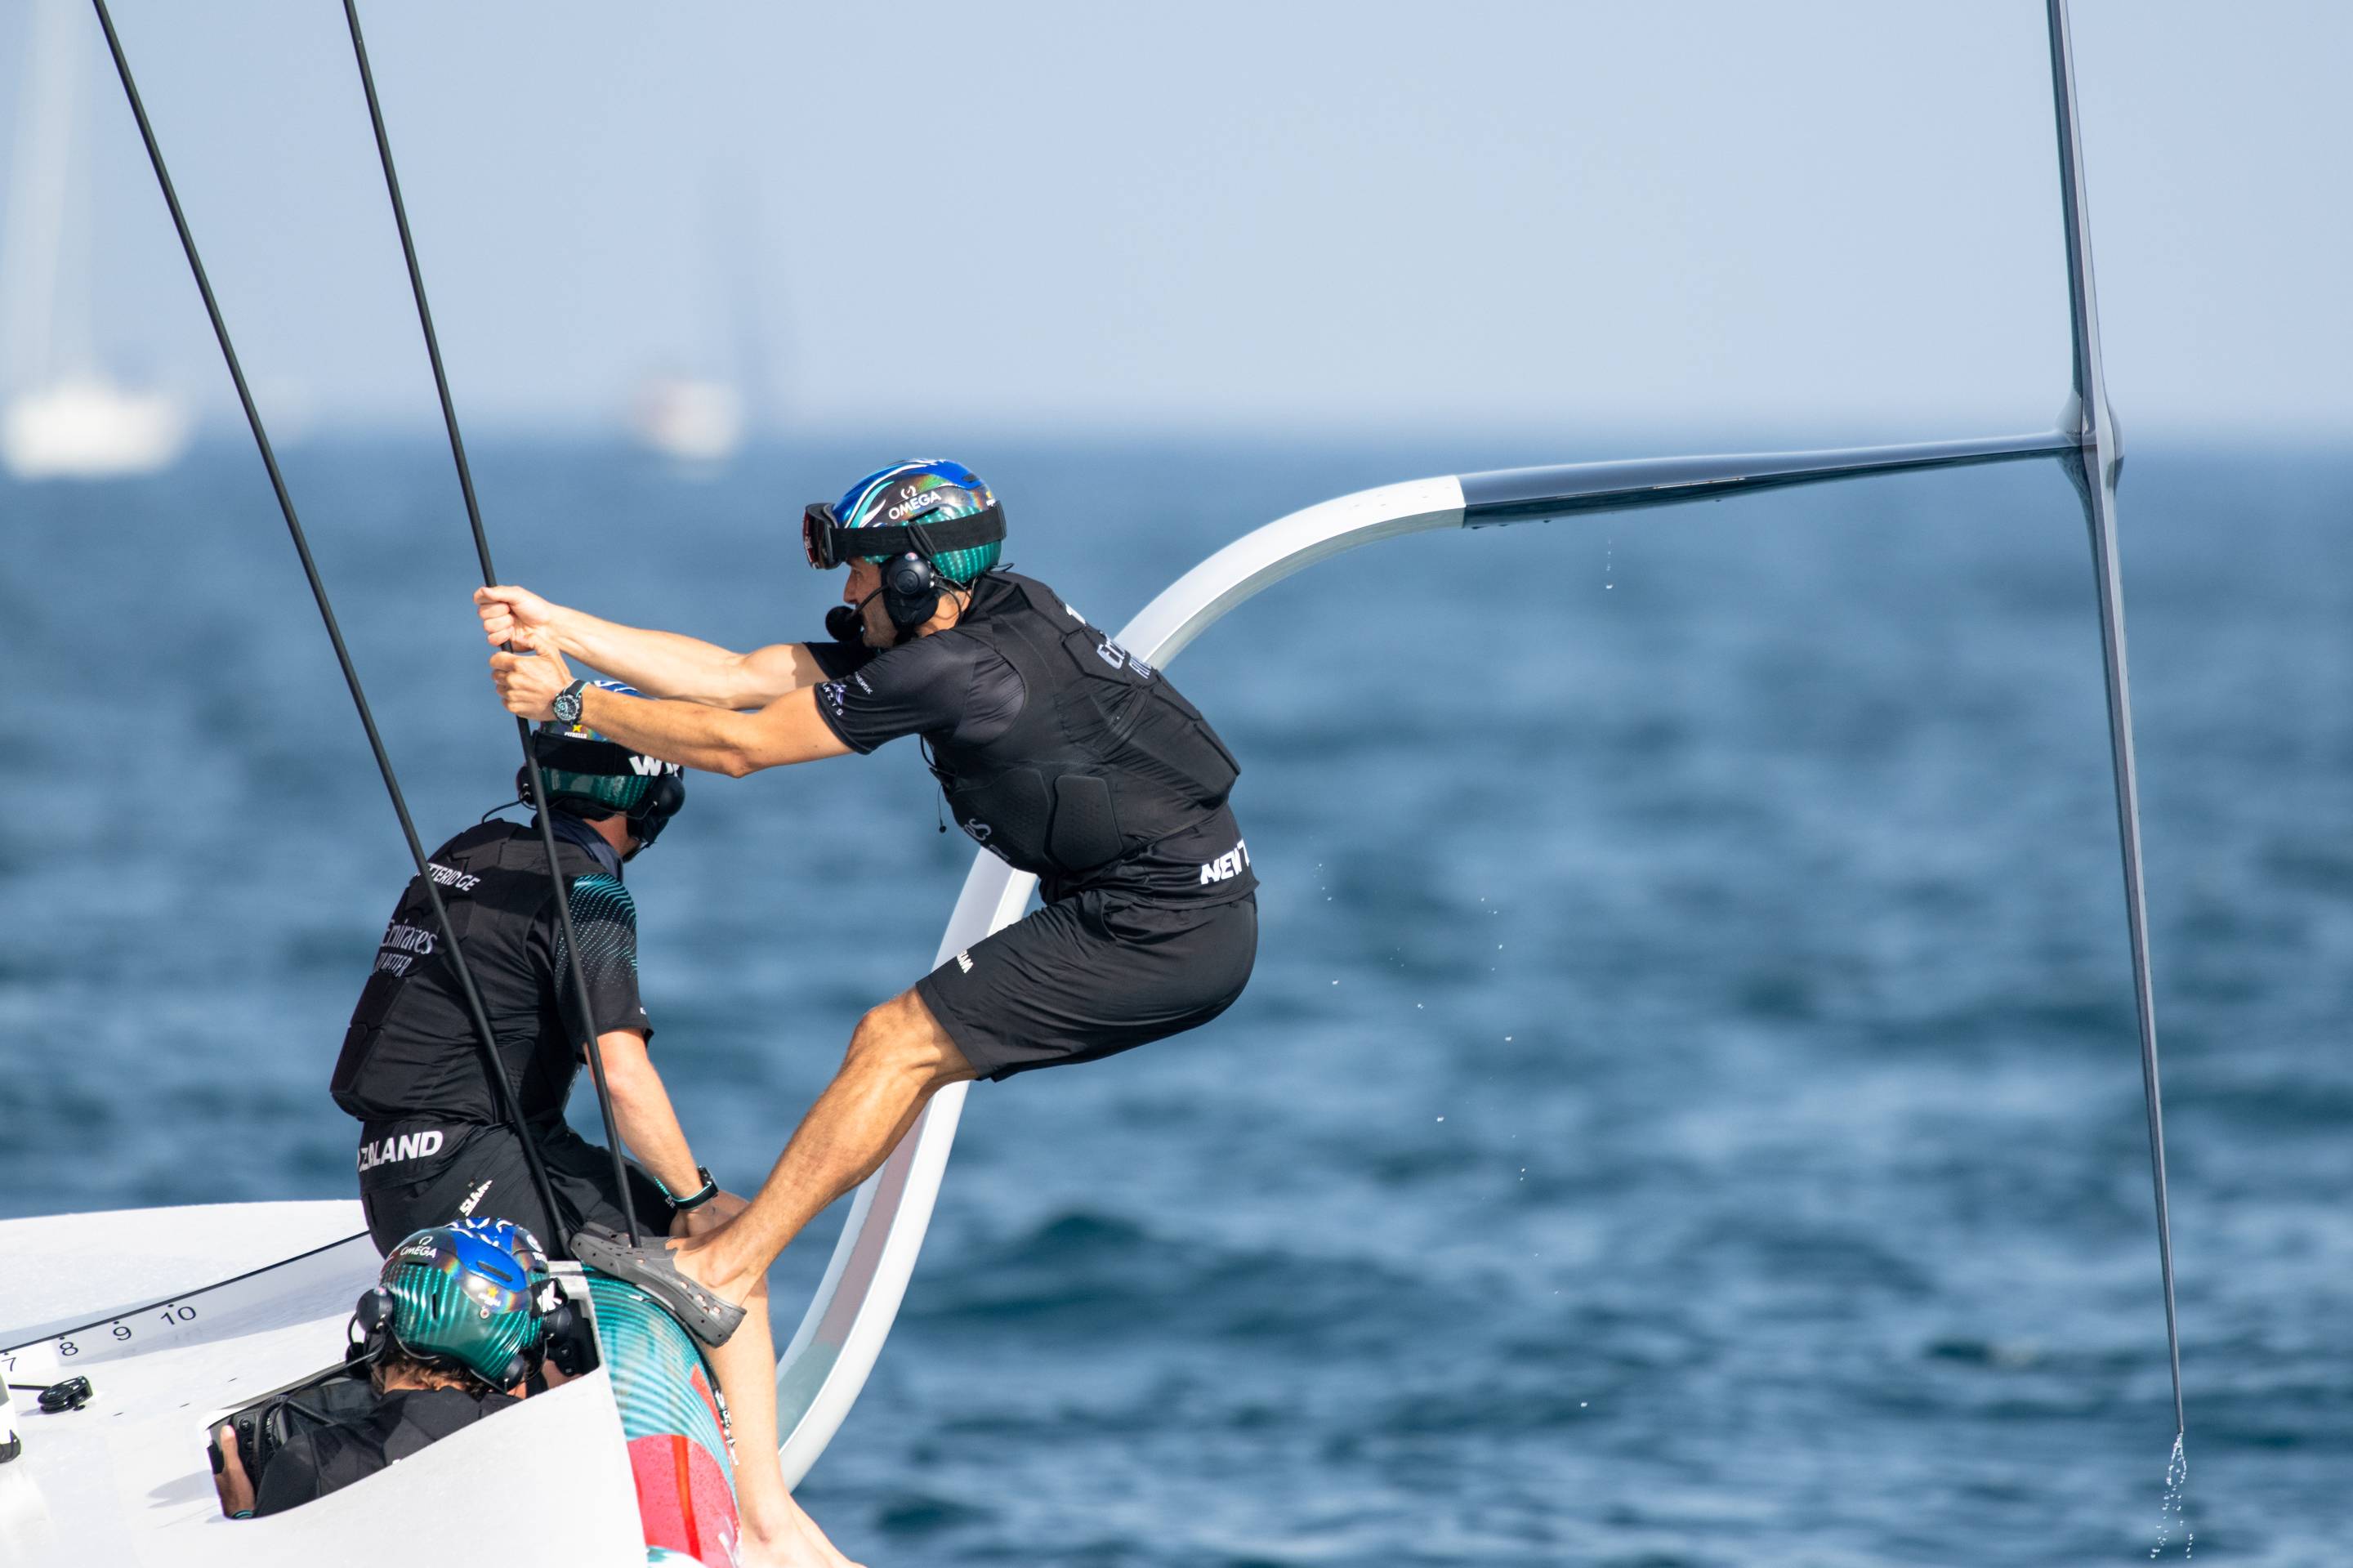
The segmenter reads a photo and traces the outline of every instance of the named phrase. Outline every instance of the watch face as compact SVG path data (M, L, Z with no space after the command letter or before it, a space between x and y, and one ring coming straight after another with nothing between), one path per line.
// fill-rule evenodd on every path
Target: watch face
M582 712L582 695L577 690L567 689L558 694L552 704L552 711L556 718L567 724L577 723Z

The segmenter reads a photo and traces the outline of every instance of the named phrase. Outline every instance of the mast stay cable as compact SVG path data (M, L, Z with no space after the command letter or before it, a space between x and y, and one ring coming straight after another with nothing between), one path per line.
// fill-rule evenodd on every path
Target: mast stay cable
M491 1023L452 925L326 590L181 206L105 0L93 0L116 69L288 530L430 906L473 1027L483 1065L500 1110L517 1128L534 1189L552 1219L558 1213L548 1176L525 1128L513 1089L501 1065Z
M2072 326L2073 397L2068 411L2079 445L2063 464L2083 503L2093 556L2122 863L2172 1394L2177 1438L2186 1436L2157 1035L2116 528L2116 488L2122 458L2121 442L2104 387L2070 21L2065 0L2046 0Z
M411 231L354 0L343 0L343 8L427 354L470 527L483 586L498 585L477 496ZM575 1005L586 1032L584 1048L602 1116L618 1201L631 1245L638 1245L638 1224L579 943L576 938L566 885L559 861L541 765L533 743L530 721L517 715L515 726L528 771L537 823L545 852Z

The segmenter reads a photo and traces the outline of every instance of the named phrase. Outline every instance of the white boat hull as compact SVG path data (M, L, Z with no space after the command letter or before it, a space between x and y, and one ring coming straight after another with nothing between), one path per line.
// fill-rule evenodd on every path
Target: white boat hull
M337 1361L353 1304L379 1266L354 1202L219 1205L45 1217L1 1223L0 1357L11 1383L45 1383L78 1372L90 1378L95 1396L82 1411L39 1414L28 1393L16 1405L25 1451L0 1469L0 1562L26 1568L106 1563L193 1568L371 1561L396 1525L402 1556L456 1561L549 1561L641 1568L647 1559L625 1440L610 1383L601 1370L450 1437L361 1483L281 1516L230 1522L219 1514L204 1446L206 1425L227 1410Z
M103 478L159 471L175 462L186 448L191 428L185 409L177 400L161 393L132 393L99 381L82 381L52 387L11 399L0 416L0 459L18 479Z

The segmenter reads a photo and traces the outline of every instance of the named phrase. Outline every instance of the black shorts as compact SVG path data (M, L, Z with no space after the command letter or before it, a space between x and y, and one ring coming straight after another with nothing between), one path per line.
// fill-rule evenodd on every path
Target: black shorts
M564 1240L583 1223L597 1223L617 1231L624 1228L609 1154L558 1121L534 1129L533 1136L560 1210L560 1224L550 1223L532 1179L520 1139L512 1128L415 1120L364 1125L361 1160L377 1159L361 1172L362 1202L371 1235L379 1251L387 1254L413 1232L469 1216L507 1219L530 1231L553 1258L569 1257ZM671 1211L659 1186L633 1163L627 1167L640 1234L667 1235Z
M1100 888L1054 902L958 954L916 983L914 990L980 1075L996 1080L1035 1068L1094 1060L1208 1023L1235 1001L1251 975L1257 942L1255 895L1202 907L1136 901Z

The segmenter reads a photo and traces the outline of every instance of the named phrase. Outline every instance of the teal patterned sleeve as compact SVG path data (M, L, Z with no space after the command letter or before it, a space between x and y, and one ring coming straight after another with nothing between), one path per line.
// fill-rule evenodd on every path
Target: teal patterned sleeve
M639 995L636 913L632 896L619 880L600 872L581 875L569 884L573 926L580 942L582 963L597 1029L637 1028L650 1035L653 1029ZM551 902L547 919L554 927L553 982L569 1030L577 1034L581 1030L565 943Z

